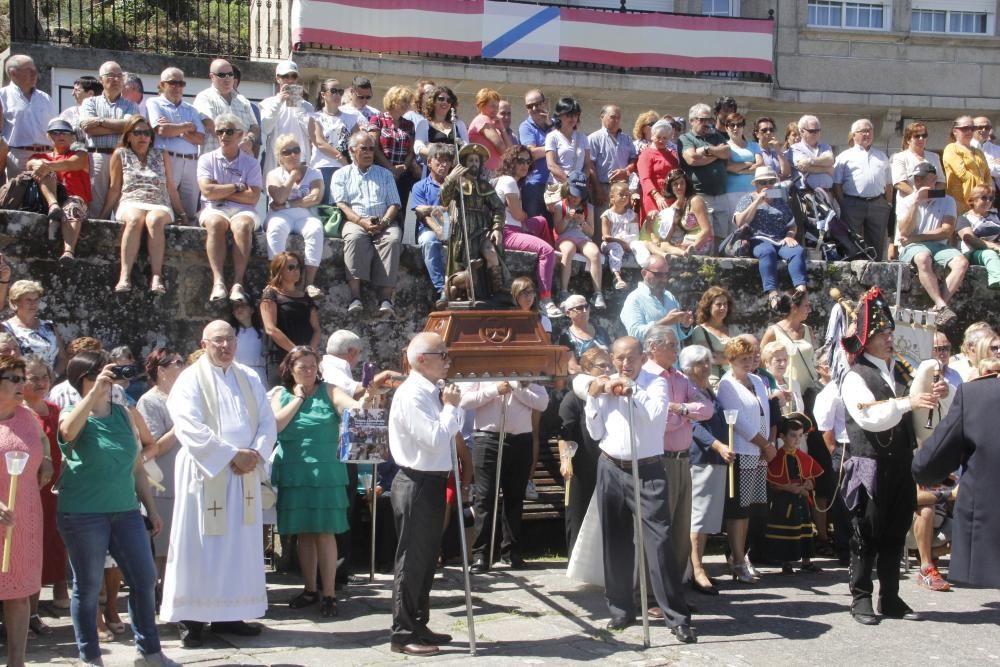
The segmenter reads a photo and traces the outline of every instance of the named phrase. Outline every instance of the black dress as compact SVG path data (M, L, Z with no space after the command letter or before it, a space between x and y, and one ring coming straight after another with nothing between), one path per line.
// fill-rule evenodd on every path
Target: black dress
M277 328L295 345L310 345L314 333L311 322L311 317L313 310L317 309L317 305L311 297L306 294L298 297L285 295L272 286L268 286L263 290L262 301L273 301L277 307ZM269 362L275 366L280 363L288 351L271 341L269 345Z

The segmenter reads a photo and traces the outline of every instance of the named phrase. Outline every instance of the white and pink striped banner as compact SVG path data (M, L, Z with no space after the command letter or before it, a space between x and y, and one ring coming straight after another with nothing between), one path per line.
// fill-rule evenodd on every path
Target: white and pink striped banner
M672 69L694 72L721 70L773 74L773 21L648 13L633 13L484 0L296 0L293 10L292 41L356 50L387 53L414 53L458 57L555 62L582 62L616 67Z

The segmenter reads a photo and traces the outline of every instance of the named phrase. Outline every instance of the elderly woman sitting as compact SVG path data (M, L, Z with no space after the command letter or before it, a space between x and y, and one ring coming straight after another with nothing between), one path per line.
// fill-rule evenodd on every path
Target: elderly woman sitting
M305 261L303 276L303 281L310 296L317 297L322 292L313 284L322 258L324 233L323 226L313 209L323 199L324 185L322 174L317 170L306 165L301 159L302 151L297 139L291 133L278 136L274 144L278 166L267 174L266 185L270 202L269 212L265 224L269 260L286 249L288 235L293 232L303 236Z
M779 258L786 260L792 282L796 289L805 291L807 285L806 262L804 249L796 239L796 227L793 215L784 199L783 191L777 187L778 175L769 167L760 167L755 170L753 181L755 192L745 195L737 205L734 221L737 229L749 225L751 238L750 244L753 255L759 260L759 270L764 290L769 293L772 309L780 297L777 278L777 262Z

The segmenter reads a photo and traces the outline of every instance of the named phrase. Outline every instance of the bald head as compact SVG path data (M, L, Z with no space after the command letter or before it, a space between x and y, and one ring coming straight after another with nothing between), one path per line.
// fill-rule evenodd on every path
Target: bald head
M212 364L221 368L226 369L232 364L236 349L236 338L234 329L229 323L223 320L216 320L209 323L203 330L201 345Z
M451 362L447 357L447 349L443 339L438 334L430 332L422 332L413 337L407 349L407 360L412 368L428 379L434 382L445 379Z

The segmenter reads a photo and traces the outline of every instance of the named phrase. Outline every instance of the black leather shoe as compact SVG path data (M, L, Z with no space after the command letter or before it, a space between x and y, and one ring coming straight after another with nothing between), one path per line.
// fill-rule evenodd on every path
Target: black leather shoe
M675 638L682 643L689 644L697 643L697 638L690 626L686 625L679 625L670 629Z
M241 636L257 636L261 634L262 630L262 626L255 624L250 624L243 621L227 621L223 622L213 622L211 625L213 632L221 634L231 634Z
M691 584L691 588L695 591L705 595L715 596L719 595L718 589L711 585L706 587L701 585L697 581L692 579Z
M429 644L438 646L441 645L449 644L453 639L451 635L443 633L435 633L428 630L425 632L419 633L417 636L418 641L425 644Z
M181 622L177 624L179 632L182 646L186 648L200 648L203 644L203 624L199 622Z
M866 599L862 602L856 603L852 605L851 612L852 618L857 622L864 625L869 625L871 626L880 624L880 619L876 616L869 600Z
M621 618L617 619L613 618L607 623L607 629L613 631L620 631L635 624L635 618Z
M889 618L914 621L919 621L923 620L921 615L916 612L900 599L898 598L892 601L884 600L880 600L879 605L879 612L884 616Z
M390 643L391 652L415 656L427 656L434 655L440 652L440 649L435 645L423 643L419 641L414 641L406 644L396 643Z
M476 558L470 567L470 571L474 573L484 573L490 570L489 566L483 557L478 557L480 558Z
M502 561L510 566L510 569L520 570L521 569L525 569L528 567L526 561L522 557L518 556L504 557Z

